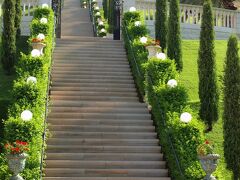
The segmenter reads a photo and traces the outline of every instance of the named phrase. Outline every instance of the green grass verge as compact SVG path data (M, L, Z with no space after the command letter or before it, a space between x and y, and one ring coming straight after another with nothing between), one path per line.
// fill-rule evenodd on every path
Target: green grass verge
M190 100L192 102L192 106L197 112L199 109L198 84L198 74L197 69L198 71L197 62L198 55L199 41L197 40L183 40L182 44L183 48L183 57L184 67L182 72L180 78L181 83L187 88L189 94ZM221 116L222 114L222 109L221 107L220 118L217 123L214 124L214 127L212 132L206 134L206 136L210 141L214 143L215 147L215 152L221 155L221 157L216 173L215 171L215 176L217 176L219 180L227 180L231 179L232 173L226 169L226 166L224 161L223 140L223 125ZM217 72L219 85L221 89L221 77L223 74L224 60L226 55L227 45L227 40L215 40L216 63Z

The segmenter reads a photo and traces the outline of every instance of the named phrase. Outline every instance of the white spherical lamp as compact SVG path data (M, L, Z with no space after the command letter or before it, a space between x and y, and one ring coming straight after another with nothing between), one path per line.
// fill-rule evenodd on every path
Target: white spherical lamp
M34 57L40 57L41 56L41 52L37 49L33 49L31 52L31 56Z
M131 12L135 12L136 10L136 8L134 7L130 7L129 11Z
M140 26L141 24L141 22L139 21L137 21L133 24L136 26Z
M189 123L192 119L192 115L190 113L186 112L182 113L180 117L180 121L184 123Z
M28 110L24 110L21 114L21 119L24 121L30 121L31 120L33 116L32 112Z
M39 34L38 34L37 38L41 40L44 40L45 39L45 35L41 33Z
M142 37L141 36L140 41L142 44L146 44L148 39L146 38L148 37Z
M174 79L172 79L167 82L168 87L173 88L177 86L178 84L176 80Z
M47 24L48 21L47 18L41 18L40 21L40 23L45 24Z
M105 33L103 32L105 32L107 31L103 28L102 27L101 32Z
M32 76L31 76L27 78L27 83L32 83L36 84L37 82L37 78Z
M49 8L49 5L45 3L43 5L42 3L42 8Z
M93 9L98 10L99 10L99 7L97 6Z
M159 59L164 60L166 59L166 57L165 53L157 53L156 57Z

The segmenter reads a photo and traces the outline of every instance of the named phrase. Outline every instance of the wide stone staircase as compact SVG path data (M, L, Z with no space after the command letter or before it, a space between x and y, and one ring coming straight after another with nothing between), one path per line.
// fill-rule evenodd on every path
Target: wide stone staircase
M54 54L54 63L52 73L51 104L49 117L48 118L49 128L52 135L48 140L46 166L45 173L46 175L45 180L169 180L165 162L163 158L153 123L145 103L140 103L137 94L130 68L122 42L91 37L66 37L57 41L57 45Z
M51 135L47 142L45 175L44 180L170 180L166 167L166 163L163 158L151 116L148 111L146 104L140 103L136 90L133 78L122 41L115 41L107 39L93 37L92 24L89 19L89 14L87 9L80 9L80 0L69 0L64 2L64 7L62 17L62 38L57 40L54 55L54 62L52 70L51 104L49 108L50 112L47 121Z

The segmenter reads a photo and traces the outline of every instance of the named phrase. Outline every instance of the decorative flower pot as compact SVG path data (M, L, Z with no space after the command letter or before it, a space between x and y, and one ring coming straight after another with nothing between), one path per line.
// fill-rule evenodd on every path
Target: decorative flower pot
M32 44L31 44L33 49L36 49L40 51L42 56L43 54L43 49L46 45L46 44L39 42L32 42Z
M200 163L203 169L206 173L206 175L204 179L205 180L216 180L216 179L213 175L212 177L212 173L216 170L217 166L218 160L220 157L220 155L216 154L210 154L203 156L199 156Z
M19 174L20 172L24 170L25 166L26 159L28 155L24 153L20 154L12 155L9 155L7 156L9 169L13 172L13 176L9 179L14 180L24 180Z
M157 53L161 51L161 47L158 45L148 45L150 46L146 46L147 51L148 49L149 56L148 54L148 59L150 59L152 57L156 57Z

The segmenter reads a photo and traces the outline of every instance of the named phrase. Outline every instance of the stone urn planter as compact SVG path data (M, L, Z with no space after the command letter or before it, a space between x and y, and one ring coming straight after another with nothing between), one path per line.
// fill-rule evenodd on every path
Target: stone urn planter
M218 160L220 157L220 155L216 154L207 154L209 155L202 156L198 156L198 157L200 161L200 163L203 169L206 173L206 177L205 175L204 180L216 180L216 179L212 174L216 169L217 168Z
M43 54L43 48L47 45L41 42L32 42L32 44L31 44L33 49L36 49L40 51L41 53L42 56Z
M25 180L18 174L24 170L25 166L26 158L29 156L25 153L21 153L23 154L17 154L11 155L13 154L7 155L9 169L13 172L13 176L9 179L12 180Z
M149 59L153 57L156 57L157 53L160 52L161 52L161 47L158 45L150 45L146 46L147 51L148 49L148 55L149 53L148 58Z

